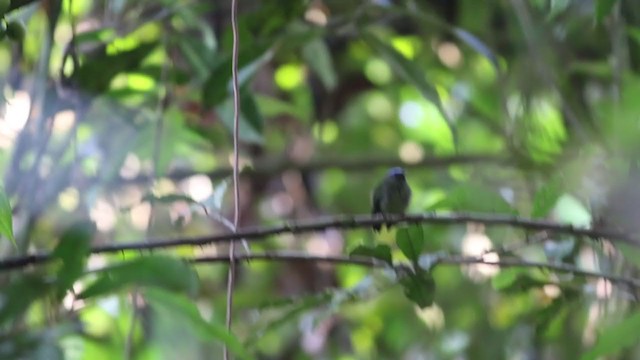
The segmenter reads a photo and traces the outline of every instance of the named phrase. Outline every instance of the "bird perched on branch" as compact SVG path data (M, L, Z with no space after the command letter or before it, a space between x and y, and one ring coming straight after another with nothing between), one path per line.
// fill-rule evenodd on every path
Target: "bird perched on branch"
M385 178L378 184L374 190L372 198L372 215L380 214L384 217L389 214L394 215L400 215L404 214L409 204L411 196L411 190L405 178L405 170L399 167L394 167L389 170ZM374 225L373 228L376 232L380 231L381 225ZM388 223L386 228L389 228Z

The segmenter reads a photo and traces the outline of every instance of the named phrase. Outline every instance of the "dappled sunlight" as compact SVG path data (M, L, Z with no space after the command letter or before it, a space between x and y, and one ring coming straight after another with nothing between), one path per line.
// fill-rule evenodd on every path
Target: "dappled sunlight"
M117 216L116 211L112 205L107 201L105 199L99 198L92 207L90 211L90 217L95 223L99 231L106 232L113 230L117 222Z
M29 93L25 91L16 91L12 97L7 98L5 106L5 111L2 117L0 117L0 148L8 149L13 143L14 139L23 128L26 125L31 107L31 99Z
M205 175L196 175L188 178L182 181L179 186L189 197L198 202L204 201L210 197L213 193L213 185L210 178Z
M400 146L399 151L399 156L403 163L412 164L418 163L424 159L425 153L423 147L419 143L411 141L406 141Z
M457 45L451 42L444 41L437 46L437 53L438 57L443 64L450 68L458 68L462 63L462 54L460 50Z
M333 252L328 241L326 240L324 236L314 235L308 239L305 246L310 255L324 256L332 254Z
M0 358L138 359L179 358L280 359L540 359L633 357L637 352L639 263L640 179L640 35L632 1L389 1L278 0L215 2L201 0L161 1L0 1L0 204L0 327L9 331L0 338Z
M240 155L238 161L238 167L240 171L246 167L251 167L254 165L253 164L252 160L245 156ZM233 167L234 165L234 158L233 154L230 154L227 159L229 165Z
M305 20L315 25L320 26L326 26L329 18L329 8L320 0L316 0L312 1L310 5L305 12L304 15Z
M392 80L393 76L391 69L387 63L383 60L379 58L375 57L371 57L366 63L364 69L364 73L367 78L372 82L379 85L383 85L388 83Z
M129 152L126 157L121 168L119 173L122 177L126 179L130 179L134 178L139 175L142 169L142 164L138 156Z
M144 202L133 206L131 208L129 211L129 216L131 223L135 229L140 230L147 230L149 223L149 218L151 214L152 208L150 202Z
M595 289L595 293L597 298L600 299L610 299L612 295L613 291L613 283L609 280L601 278L596 279Z
M401 54L408 59L412 59L415 57L419 47L419 41L417 37L409 36L396 36L391 39L391 44L395 49L397 51Z
M403 125L410 128L418 128L420 124L420 119L425 116L423 109L419 103L415 101L406 101L401 104L399 111L399 117Z
M543 291L546 296L553 299L557 298L562 294L562 290L558 285L552 284L548 284L543 286Z
M66 133L71 130L74 126L76 121L76 115L74 111L68 110L64 110L66 111L61 111L56 114L53 121L53 125L52 132L55 134L62 134Z
M76 188L70 187L62 191L58 196L58 203L61 209L68 212L71 212L77 209L78 205L79 205L80 195L79 191Z
M278 86L280 88L284 90L292 90L302 84L305 77L305 69L300 65L291 63L282 65L276 70L275 75L275 82Z
M415 305L414 310L418 317L424 324L428 328L433 331L438 331L442 330L445 326L445 315L441 307L436 303L435 303L430 306L421 309L421 308Z
M402 123L405 127L402 132L407 140L414 140L427 143L434 147L436 153L450 153L453 149L453 142L451 130L441 112L435 104L418 97L414 97L419 95L408 88L404 95L405 100L401 103L398 115Z
M328 144L334 143L338 138L340 134L340 129L334 121L325 121L314 124L312 131L315 139L319 140L321 143ZM292 151L292 157L296 154ZM300 154L304 156L304 153Z
M392 120L395 115L394 112L394 106L389 97L382 92L373 92L368 95L366 102L366 107L368 115L374 120L382 122Z
M284 192L280 192L271 196L270 205L270 212L273 212L275 216L281 217L285 217L289 216L292 212L294 207L294 202L292 198L288 193Z
M493 248L493 243L484 232L484 226L480 224L468 224L467 231L462 241L462 255L472 257L478 257L488 262L496 262L500 260L499 255L495 252L490 252ZM464 265L463 269L466 275L472 280L476 282L481 282L496 275L500 270L499 266L479 263L475 264Z
M177 189L176 184L171 180L167 178L161 178L156 180L155 180L153 185L151 191L154 195L159 197L161 196L168 195L174 193Z

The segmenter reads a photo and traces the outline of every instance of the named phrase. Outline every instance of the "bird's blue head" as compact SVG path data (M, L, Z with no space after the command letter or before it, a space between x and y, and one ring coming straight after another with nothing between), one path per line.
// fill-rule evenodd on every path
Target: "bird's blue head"
M394 177L399 179L403 179L405 177L405 173L403 168L399 167L394 167L390 169L387 174L388 177Z

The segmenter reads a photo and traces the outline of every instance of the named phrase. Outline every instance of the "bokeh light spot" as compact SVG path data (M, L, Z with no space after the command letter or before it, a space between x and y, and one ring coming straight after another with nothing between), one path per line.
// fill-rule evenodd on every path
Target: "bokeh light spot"
M414 164L418 163L424 159L424 150L422 146L418 143L413 141L407 141L403 142L399 149L399 156L402 161L409 164Z
M276 70L275 75L275 81L279 88L289 91L294 89L302 84L305 74L304 68L298 64L293 64L285 64L281 66Z
M451 42L443 42L437 46L437 53L438 57L442 63L446 66L450 68L456 68L460 66L462 62L462 54L460 50L457 45Z
M312 130L315 139L319 140L323 143L327 144L334 143L338 139L339 133L339 129L337 125L334 121L325 121L321 123L315 123Z
M69 187L60 193L58 197L58 203L61 208L66 211L70 212L74 211L77 207L79 203L79 191L75 188Z
M367 79L373 83L377 85L382 85L387 84L391 81L392 77L392 72L388 64L382 60L378 58L370 58L366 63L364 67L364 73Z
M390 99L383 92L379 92L375 91L369 95L366 101L366 109L369 116L378 121L386 121L392 119L394 114L393 110L393 105Z
M181 186L187 194L190 197L196 201L200 202L204 201L210 197L213 192L213 186L209 177L204 175L195 175L186 179L182 182Z

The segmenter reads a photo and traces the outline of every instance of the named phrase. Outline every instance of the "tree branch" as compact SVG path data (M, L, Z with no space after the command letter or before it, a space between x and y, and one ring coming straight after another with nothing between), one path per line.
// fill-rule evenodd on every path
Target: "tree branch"
M560 234L597 239L605 238L613 242L625 243L638 247L640 242L637 238L631 235L617 232L575 227L571 225L555 223L550 221L521 218L515 216L495 214L453 213L445 214L423 213L391 217L385 219L370 215L362 215L326 217L317 218L312 221L292 223L268 227L257 227L245 228L235 233L228 233L176 239L148 239L144 241L111 244L93 247L91 253L112 253L130 250L149 250L182 246L201 246L245 239L251 242L263 241L269 236L286 233L298 234L322 231L331 228L351 229L358 228L365 228L386 223L393 224L409 224L424 223L449 225L462 224L469 222L481 223L490 226L506 226L533 231L547 231L553 234ZM20 257L10 258L0 261L0 270L8 270L49 261L50 253L42 253Z
M415 163L406 163L396 157L387 157L373 158L369 156L365 157L339 158L324 158L314 159L307 162L302 162L287 158L265 158L256 163L253 168L245 170L239 175L243 177L252 176L269 176L281 173L287 170L312 171L319 171L331 168L337 168L349 171L367 171L382 167L402 166L406 168L445 167L452 165L476 164L480 163L527 168L527 164L520 164L506 157L487 154L470 155L472 154L437 157L426 157ZM232 175L233 167L221 167L205 173L188 170L175 170L165 176L176 182L195 175L203 174L214 180L225 178ZM151 176L145 173L131 179L120 178L111 186L120 186L130 184L139 184L147 182Z
M502 268L511 267L540 268L590 278L602 278L615 283L625 284L632 287L640 288L640 280L627 277L610 274L601 273L582 269L571 265L559 263L550 263L511 259L507 259L496 261L487 260L481 257L467 257L466 256L441 256L435 259L434 266L445 265L466 265L477 264L494 265ZM258 254L237 254L234 260L269 261L292 262L318 262L345 265L383 268L389 266L385 262L374 258L363 256L329 256L311 255L306 253L293 251L277 251L273 252L266 252ZM224 263L229 262L229 257L220 255L222 256L211 256L197 257L187 261L197 264L210 263Z

